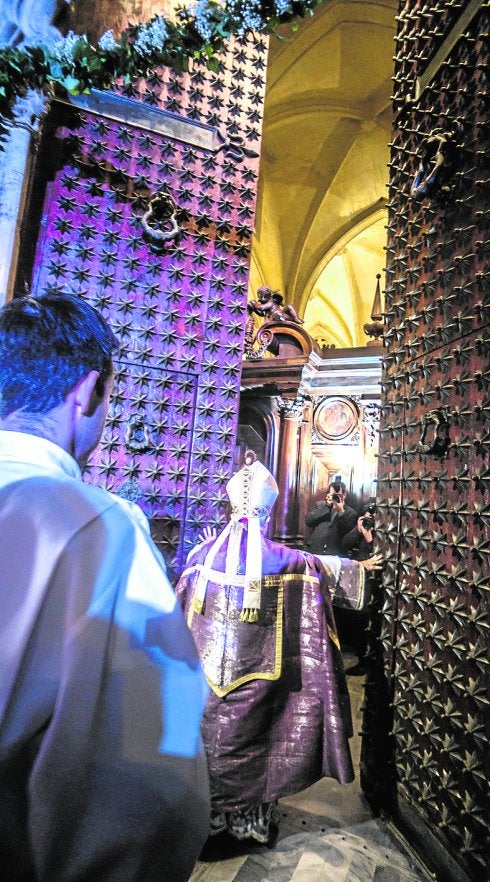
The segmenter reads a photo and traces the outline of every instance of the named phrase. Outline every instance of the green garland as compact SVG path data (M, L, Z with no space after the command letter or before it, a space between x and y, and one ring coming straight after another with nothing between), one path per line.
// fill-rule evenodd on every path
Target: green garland
M191 59L205 62L210 69L219 69L218 55L232 36L254 31L272 33L279 24L312 14L314 8L324 0L306 0L299 2L284 0L231 0L221 3L214 0L199 0L187 7L179 7L174 21L157 15L148 22L128 27L117 40L110 31L103 35L96 46L91 45L85 35L69 34L50 44L40 44L20 48L0 47L0 129L6 129L16 100L32 89L41 91L48 95L81 94L93 88L109 90L117 78L127 85L148 74L158 66L168 66L178 71L187 70Z

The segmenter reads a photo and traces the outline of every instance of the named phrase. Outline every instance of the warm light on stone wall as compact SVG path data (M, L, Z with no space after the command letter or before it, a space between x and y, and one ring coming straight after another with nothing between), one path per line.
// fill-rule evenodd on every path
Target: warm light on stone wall
M97 40L107 29L112 29L117 37L129 24L137 24L150 19L155 15L160 14L170 16L177 3L172 0L85 0L84 4L74 4L70 9L68 14L69 28L77 33L85 33L91 41Z
M295 32L282 25L281 41L271 37L264 114L263 137L249 296L254 297L258 286L266 284L281 291L286 303L292 303L305 321L305 329L317 339L327 339L337 347L365 346L367 339L362 327L370 317L376 273L383 272L386 258L386 184L388 176L393 61L396 3L364 1L360 3L323 3Z

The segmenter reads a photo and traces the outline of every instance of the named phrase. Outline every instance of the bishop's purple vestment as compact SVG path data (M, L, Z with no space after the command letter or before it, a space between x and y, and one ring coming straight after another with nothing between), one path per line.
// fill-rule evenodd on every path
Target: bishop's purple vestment
M335 576L315 557L262 538L262 571L260 608L257 621L241 621L240 614L243 604L243 576L226 577L228 549L219 551L206 573L207 587L203 605L192 600L213 540L200 544L191 553L176 590L187 617L211 691L201 726L209 767L213 811L245 811L251 806L301 791L325 775L346 784L354 778L348 740L352 733L349 699L332 609L329 588L333 588ZM245 560L246 526L239 526L234 548L241 562ZM342 560L345 579L359 579L359 564ZM241 563L236 572L246 572Z

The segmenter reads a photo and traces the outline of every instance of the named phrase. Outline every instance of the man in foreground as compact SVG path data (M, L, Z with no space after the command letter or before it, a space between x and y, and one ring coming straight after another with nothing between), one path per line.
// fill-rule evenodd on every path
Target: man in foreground
M207 833L209 813L207 772L199 731L206 688L195 649L159 554L131 507L106 491L82 484L80 468L101 438L112 385L114 338L101 316L80 298L60 295L16 299L0 311L0 805L0 867L10 882L186 882Z
M349 700L329 593L336 580L358 580L362 566L354 561L339 561L336 575L312 556L266 539L264 534L269 514L278 493L277 484L267 469L247 450L245 465L226 485L233 512L229 522L217 539L209 538L192 551L176 589L198 649L211 690L203 721L203 736L208 759L212 800L211 834L226 833L238 839L268 844L274 836L273 806L277 798L299 792L325 775L346 784L354 778L348 740L352 733Z

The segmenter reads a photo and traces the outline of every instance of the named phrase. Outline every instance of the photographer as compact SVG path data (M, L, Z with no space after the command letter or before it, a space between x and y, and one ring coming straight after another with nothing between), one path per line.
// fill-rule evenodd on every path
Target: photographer
M359 658L353 666L346 669L346 674L355 676L366 674L366 661L368 615L366 611L352 611L342 610L339 616L336 611L336 617L342 644L344 642L341 635L345 634L345 643L351 645ZM373 554L374 531L375 525L375 504L370 504L364 508L355 525L343 538L341 545L341 555L357 561L368 560ZM369 578L375 578L372 574Z
M308 513L305 519L306 525L311 528L311 533L306 542L306 547L311 553L323 555L340 555L343 537L351 531L356 525L358 517L357 512L345 503L346 485L342 481L334 480L329 486L324 502L317 503L315 509Z
M367 559L372 555L374 535L375 517L374 519L375 509L374 505L369 505L363 511L357 520L356 524L343 538L341 544L341 555L359 561Z

